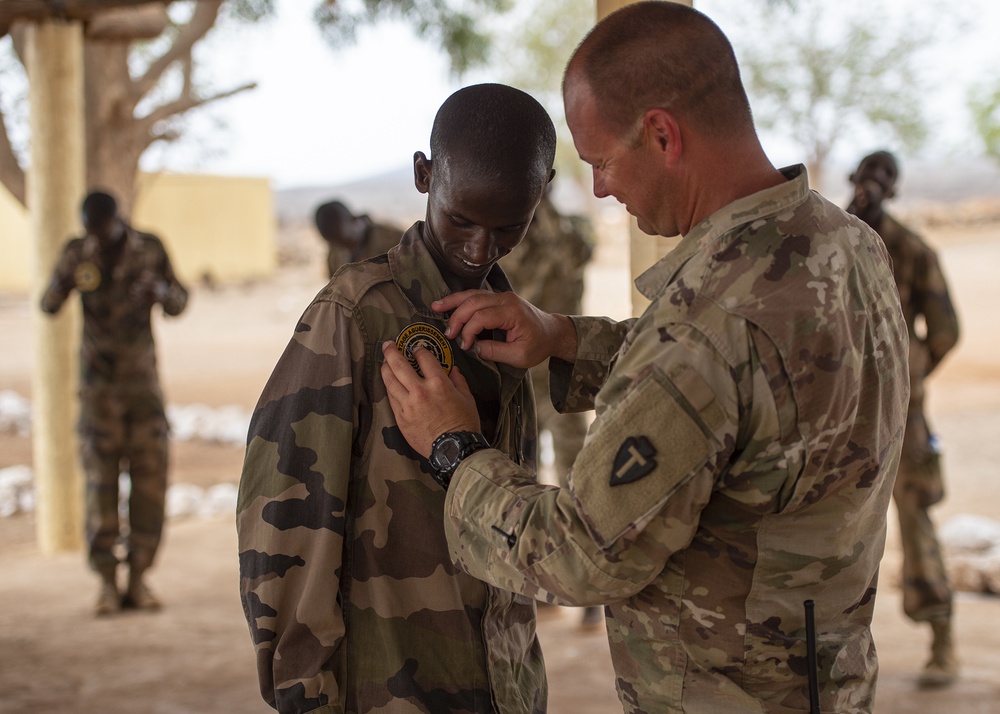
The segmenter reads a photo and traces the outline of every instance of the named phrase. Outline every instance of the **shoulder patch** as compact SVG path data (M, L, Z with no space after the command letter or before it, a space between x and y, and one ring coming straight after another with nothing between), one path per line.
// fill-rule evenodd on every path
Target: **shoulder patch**
M618 486L638 481L653 471L657 465L654 458L657 452L655 447L646 436L629 436L619 448L613 463L610 478L610 487Z

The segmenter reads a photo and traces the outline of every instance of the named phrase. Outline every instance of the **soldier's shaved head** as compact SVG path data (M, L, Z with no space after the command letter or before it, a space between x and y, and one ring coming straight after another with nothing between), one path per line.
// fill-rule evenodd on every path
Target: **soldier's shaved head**
M488 83L466 87L453 93L438 110L432 128L430 140L431 160L445 167L457 160L463 161L463 171L484 176L516 176L540 191L549 180L556 147L556 133L551 119L538 101L523 91L505 85Z
M117 216L117 202L110 194L99 191L95 191L88 194L84 199L81 206L81 211L84 218L85 225L98 225L104 223Z
M610 129L620 137L628 136L642 115L650 108L663 108L709 135L734 136L753 130L751 111L731 45L720 29L704 14L680 4L657 1L631 4L609 15L586 36L572 56L564 80L564 93L569 83L582 79L592 92L598 109Z

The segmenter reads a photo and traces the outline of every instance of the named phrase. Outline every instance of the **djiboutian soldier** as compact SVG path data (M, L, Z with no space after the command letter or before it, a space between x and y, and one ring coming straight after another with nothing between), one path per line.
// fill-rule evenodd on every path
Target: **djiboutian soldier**
M356 262L382 254L398 243L402 231L398 228L373 221L368 215L354 215L341 201L329 201L317 207L314 217L315 225L322 239L328 244L327 263L329 276L332 277L339 267L347 263Z
M959 324L944 275L935 252L922 238L883 210L883 201L893 197L899 172L896 158L887 151L877 151L864 158L850 178L855 188L855 196L847 210L856 215L878 232L892 260L893 273L909 335L910 396L902 452L893 493L899 517L903 555L903 606L905 614L914 621L929 623L932 633L930 657L918 679L923 686L940 686L952 683L960 673L952 633L952 593L929 508L944 498L944 488L938 444L924 412L925 381L959 340Z
M84 314L80 358L80 431L82 463L86 478L86 514L89 563L102 579L95 611L99 616L117 611L122 606L144 609L160 608L160 602L150 591L143 577L154 561L163 530L168 462L168 426L156 366L154 339L150 323L152 306L160 304L165 315L178 316L187 304L188 292L176 277L160 238L134 229L119 217L115 198L103 192L92 192L82 202L82 218L86 234L66 243L40 304L43 312L55 314L74 290L79 294ZM127 525L119 522L119 476L125 469L130 481ZM124 592L119 592L117 544L123 540L129 572Z
M434 369L468 385L483 426L479 438L533 472L535 468L536 440L533 398L527 372L456 351L443 334L444 321L429 305L450 292L474 287L507 292L511 286L496 262L520 242L552 172L556 131L541 105L522 91L488 83L459 90L440 107L431 132L431 159L418 151L413 159L416 188L427 195L427 220L415 223L386 254L342 266L302 315L261 396L251 422L239 496L237 521L242 599L257 657L262 698L280 712L432 712L522 714L546 710L547 685L535 627L535 605L529 597L487 584L453 566L442 527L445 492L431 463L408 447L398 430L379 370L382 342L390 339L399 351L410 356L416 344L435 356ZM455 456L478 442L454 441Z

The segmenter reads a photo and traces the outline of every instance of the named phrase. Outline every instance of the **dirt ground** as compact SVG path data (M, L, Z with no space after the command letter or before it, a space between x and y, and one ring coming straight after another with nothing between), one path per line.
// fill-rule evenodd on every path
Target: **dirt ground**
M162 612L97 619L90 612L97 585L78 552L43 558L34 544L34 518L21 514L0 521L0 712L200 714L269 711L257 694L252 647L238 600L236 542L232 518L171 520L150 585L166 604ZM962 341L931 384L930 414L944 444L949 496L934 514L939 524L958 514L976 514L1000 520L1000 335L996 313L1000 298L1000 225L937 229L928 237L939 246L965 329ZM188 311L177 320L157 322L157 335L164 388L171 403L252 407L300 312L323 283L320 263L287 267L269 282L216 289L195 288ZM1000 597L958 594L955 628L964 672L956 686L936 691L920 691L913 681L926 656L930 633L903 618L898 587L899 548L893 511L874 628L882 668L876 710L881 714L948 712L954 714L1000 712ZM604 633L579 630L579 611L554 607L540 615L540 632L550 679L550 711L559 714L620 712ZM32 312L25 298L0 295L0 386L30 397ZM238 480L243 452L231 446L189 442L172 444L172 482L208 485ZM627 308L627 274L621 243L603 243L589 275L587 312L623 316ZM29 440L4 433L0 438L0 467L32 463Z

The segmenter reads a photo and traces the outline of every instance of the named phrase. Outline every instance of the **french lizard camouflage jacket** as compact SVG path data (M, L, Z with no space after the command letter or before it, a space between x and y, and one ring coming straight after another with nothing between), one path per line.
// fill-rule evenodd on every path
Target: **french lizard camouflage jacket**
M164 314L177 316L186 308L188 293L175 275L162 243L156 236L137 231L127 225L125 242L114 265L105 265L98 237L87 235L67 242L54 269L50 284L41 300L41 308L48 313L57 313L74 288L80 293L83 310L83 329L81 345L81 386L85 388L103 385L123 386L132 383L157 383L156 362L149 306L136 304L129 296L129 290L143 273L149 273L167 283L167 292L162 304Z
M420 237L423 224L418 221L387 255L342 267L303 314L258 403L250 428L237 514L242 599L256 652L262 697L281 712L496 712L500 714L545 711L547 692L542 657L535 635L534 602L529 598L484 584L452 565L442 527L445 492L432 480L428 463L409 448L396 426L380 375L381 344L417 321L444 329L443 319L428 306L449 291ZM535 419L530 383L524 371L483 361L454 347L455 361L477 398L485 435L500 452L535 473ZM496 267L487 279L494 290L510 289L503 272Z
M803 167L784 170L789 182L734 202L707 218L636 282L652 303L639 319L621 323L595 318L574 318L580 345L574 364L552 360L552 402L564 411L596 406L597 416L564 490L542 489L519 467L496 450L480 450L462 462L448 492L445 524L452 557L473 575L539 598L577 605L607 603L608 633L620 700L627 713L807 711L808 705L803 601L814 599L823 712L868 712L873 705L877 663L870 627L886 516L903 433L908 388L906 331L884 246L869 228L809 190Z

